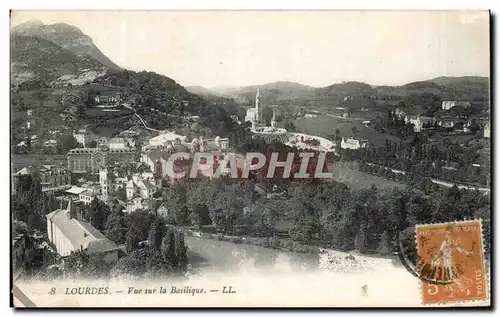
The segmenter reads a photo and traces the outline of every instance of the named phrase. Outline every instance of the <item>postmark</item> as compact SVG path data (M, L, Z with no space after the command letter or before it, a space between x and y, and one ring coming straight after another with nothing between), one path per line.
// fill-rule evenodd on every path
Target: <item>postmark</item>
M436 304L444 304L458 302L483 301L488 299L488 287L485 272L483 242L481 220L473 220L438 224L416 225L416 241L419 260L419 271L421 287L421 300L423 305Z

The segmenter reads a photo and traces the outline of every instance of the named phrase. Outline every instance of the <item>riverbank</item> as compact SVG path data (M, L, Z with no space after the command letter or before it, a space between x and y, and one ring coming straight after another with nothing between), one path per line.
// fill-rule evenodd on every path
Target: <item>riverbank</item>
M307 254L320 254L322 249L316 246L307 245L292 241L288 239L284 239L268 237L251 237L233 236L203 232L184 228L180 228L187 236L230 242L237 244L249 244L271 249Z
M391 255L369 254L364 254L357 251L343 251L319 246L309 245L290 240L270 237L250 237L234 236L202 232L186 228L179 228L188 236L198 238L229 242L236 244L245 244L259 246L264 248L287 252L292 252L301 254L320 255L327 254L327 263L330 263L333 258L341 258L354 261L358 260L366 262L393 262L398 259L397 256Z

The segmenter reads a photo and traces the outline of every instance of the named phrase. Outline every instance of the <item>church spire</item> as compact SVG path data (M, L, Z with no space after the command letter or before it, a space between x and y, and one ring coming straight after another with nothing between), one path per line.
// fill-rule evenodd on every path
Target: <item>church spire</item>
M259 108L260 100L260 87L257 87L257 90L255 102L255 118L256 126L258 126L260 125L261 111L260 106Z

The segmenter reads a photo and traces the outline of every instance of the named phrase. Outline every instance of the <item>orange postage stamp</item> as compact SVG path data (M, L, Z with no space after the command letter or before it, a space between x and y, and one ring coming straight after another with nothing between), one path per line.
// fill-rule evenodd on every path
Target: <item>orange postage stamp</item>
M488 287L485 274L482 228L480 220L472 220L448 223L423 225L416 225L416 239L420 263L421 289L422 304L443 304L456 302L488 300Z

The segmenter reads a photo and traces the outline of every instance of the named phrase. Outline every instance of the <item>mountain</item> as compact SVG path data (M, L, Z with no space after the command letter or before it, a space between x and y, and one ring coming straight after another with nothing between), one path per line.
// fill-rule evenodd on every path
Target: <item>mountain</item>
M469 86L484 86L489 85L489 77L473 76L451 77L442 76L429 80L429 81L442 86L468 85Z
M202 86L186 86L185 88L188 92L199 95L204 96L223 96L223 95Z
M78 55L57 45L50 41L41 38L12 34L10 40L11 76L11 84L15 86L27 82L42 82L46 85L53 81L65 76L69 76L72 78L77 78L84 75L91 70L96 73L103 71L104 65L94 58L86 55Z
M21 24L11 28L11 33L22 36L35 37L47 40L77 55L87 55L92 57L108 68L116 70L120 68L101 52L95 45L90 37L82 32L80 29L74 26L63 23L59 23L50 25L45 25L39 21L33 20Z
M265 103L278 103L285 100L295 100L313 97L315 93L315 88L313 87L292 82L282 81L271 83L261 85L249 86L235 89L230 92L230 95L236 96L248 102L254 100L258 87L262 98L265 98Z
M367 96L374 95L375 91L371 86L365 83L353 81L345 82L339 84L335 84L322 88L317 89L317 93L327 95L346 96L358 96L362 95Z

